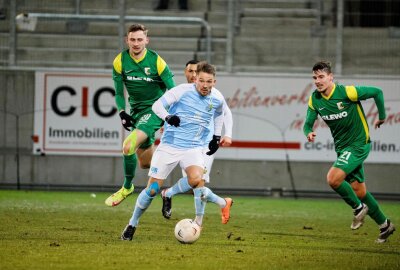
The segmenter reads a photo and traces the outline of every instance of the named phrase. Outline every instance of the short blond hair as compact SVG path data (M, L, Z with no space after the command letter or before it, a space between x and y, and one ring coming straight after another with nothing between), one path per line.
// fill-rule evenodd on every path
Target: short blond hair
M215 78L216 74L216 70L214 66L210 64L205 61L202 61L197 64L197 74L201 73L199 72L204 72L210 74L212 74Z
M131 32L143 31L146 36L147 36L148 30L144 25L140 24L132 24L128 29L127 35L128 34Z

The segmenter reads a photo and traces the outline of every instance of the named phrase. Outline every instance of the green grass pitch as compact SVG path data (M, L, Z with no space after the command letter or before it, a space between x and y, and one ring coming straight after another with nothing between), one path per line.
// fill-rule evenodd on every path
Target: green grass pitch
M378 233L377 225L368 217L363 227L356 231L351 231L349 227L352 219L352 212L341 199L283 199L233 196L234 202L231 212L231 221L226 225L221 225L219 208L211 203L207 204L201 237L196 243L189 245L180 244L174 237L174 226L181 218L194 218L194 203L191 195L181 195L173 198L173 211L171 220L164 219L161 214L161 198L157 197L142 218L132 242L118 240L121 232L131 216L133 207L137 194L131 196L119 206L112 208L106 206L103 201L110 193L98 193L94 196L87 192L57 192L0 190L0 269L91 269L95 270L108 269L287 269L400 269L400 202L381 202L381 207L399 228L384 245L374 243Z

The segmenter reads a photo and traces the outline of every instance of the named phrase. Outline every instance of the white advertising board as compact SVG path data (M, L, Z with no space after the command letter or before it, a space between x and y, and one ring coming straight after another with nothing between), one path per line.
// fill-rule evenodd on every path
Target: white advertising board
M317 139L316 143L308 143L302 131L309 96L313 90L311 76L296 76L218 75L216 87L223 93L232 111L234 119L233 147L219 149L216 158L242 160L285 160L287 156L294 161L333 161L335 157L333 142L329 130L319 118L316 125ZM120 155L125 133L117 113L114 98L113 83L110 75L36 72L35 93L35 133L34 152L51 154L96 155ZM338 83L349 85L373 85L384 89L387 121L379 130L374 130L372 124L378 115L373 99L362 102L370 128L372 143L372 151L367 161L377 163L400 163L400 91L400 79L335 78ZM183 76L176 76L176 83L183 82Z
M37 72L36 77L35 97L34 152L39 154L43 153L50 154L95 155L117 155L121 153L123 137L123 129L120 124L114 100L114 89L112 85L111 75L45 73Z

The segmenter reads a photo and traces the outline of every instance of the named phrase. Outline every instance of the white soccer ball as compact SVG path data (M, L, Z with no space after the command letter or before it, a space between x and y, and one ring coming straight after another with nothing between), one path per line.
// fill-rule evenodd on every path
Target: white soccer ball
M175 236L178 241L185 244L190 244L195 242L200 236L201 229L199 225L194 221L190 219L182 219L176 224L174 232L175 232Z

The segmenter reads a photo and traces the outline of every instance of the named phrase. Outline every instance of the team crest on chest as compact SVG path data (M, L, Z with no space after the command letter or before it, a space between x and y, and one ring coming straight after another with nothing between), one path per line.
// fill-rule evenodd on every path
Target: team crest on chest
M208 111L210 112L213 108L214 107L213 104L213 98L210 96L208 101L207 110Z
M341 110L345 108L343 105L343 102L338 102L337 105L338 109Z
M150 75L151 74L150 71L150 67L146 67L145 66L144 71L146 75Z

